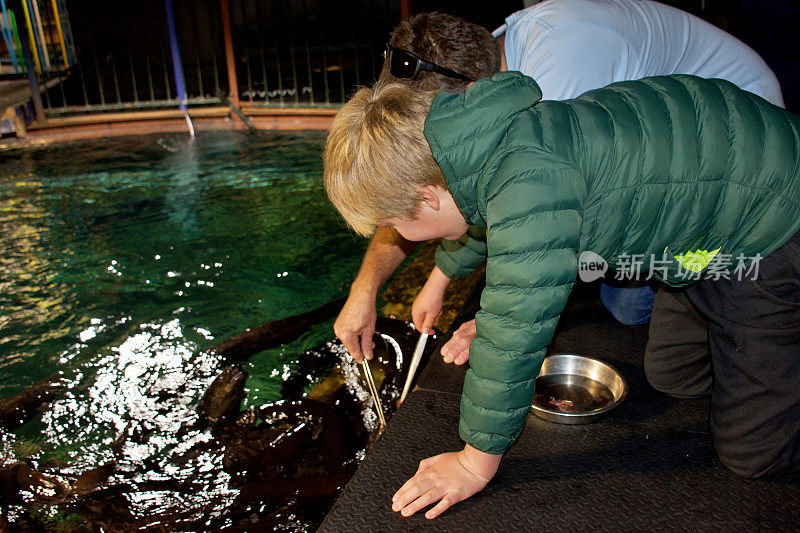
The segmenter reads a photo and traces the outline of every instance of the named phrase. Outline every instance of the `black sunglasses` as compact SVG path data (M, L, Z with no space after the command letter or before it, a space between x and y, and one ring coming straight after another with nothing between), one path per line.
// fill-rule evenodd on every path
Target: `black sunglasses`
M386 49L383 56L389 58L390 73L395 77L400 78L416 80L423 71L430 71L439 73L446 76L470 82L475 81L466 76L431 62L427 61L416 55L408 51L394 47L386 42Z

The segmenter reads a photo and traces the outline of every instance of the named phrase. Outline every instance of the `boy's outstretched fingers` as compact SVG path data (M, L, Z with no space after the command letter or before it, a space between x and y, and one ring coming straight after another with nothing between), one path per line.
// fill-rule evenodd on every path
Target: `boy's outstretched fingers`
M495 472L500 456L496 456L496 464L493 460L488 473L489 477L485 477L465 466L470 463L470 457L459 458L459 454L466 453L462 451L437 455L421 462L418 472L402 486L393 497L392 509L404 516L409 516L430 505L437 504L425 514L426 518L434 518L454 504L468 498L483 489Z
M441 352L445 363L453 363L460 365L468 361L469 357L469 347L472 341L476 336L476 329L475 320L473 319L462 324L453 334L452 338L442 347Z

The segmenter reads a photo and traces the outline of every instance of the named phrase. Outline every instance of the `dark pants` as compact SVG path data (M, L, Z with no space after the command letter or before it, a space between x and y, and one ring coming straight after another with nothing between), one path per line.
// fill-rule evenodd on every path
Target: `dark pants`
M655 299L645 360L647 377L653 388L682 399L711 395L710 428L716 450L722 463L742 477L783 476L794 478L800 476L800 231L788 242L760 262L757 280L703 280L683 290L660 289Z

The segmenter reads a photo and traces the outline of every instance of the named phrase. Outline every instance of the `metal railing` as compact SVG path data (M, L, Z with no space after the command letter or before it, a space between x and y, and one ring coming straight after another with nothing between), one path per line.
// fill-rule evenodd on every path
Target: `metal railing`
M344 0L335 2L320 0L229 0L234 64L242 104L271 107L338 106L360 85L374 82L380 73L384 40L399 19L399 0ZM44 108L48 117L79 113L177 107L179 103L171 62L164 0L114 1L66 1L72 28L76 61L68 69L40 73ZM188 106L219 104L230 87L226 67L226 49L219 0L173 0Z
M490 3L473 3L454 0L274 0L172 0L186 93L185 103L190 106L219 105L225 96L252 107L335 107L342 104L360 85L373 83L381 72L383 43L400 18L401 4L416 11L439 10L458 15L489 27L497 27L506 15L523 7L521 0L500 0ZM27 44L35 59L38 53L37 79L42 91L42 106L47 116L178 107L182 102L177 95L164 0L1 0L13 13L33 13L31 31L19 33L34 36ZM665 0L686 9L711 15L701 0ZM12 44L15 54L0 45L0 56L7 52L6 68L14 58L23 61L17 46ZM3 17L3 43L13 42L10 20ZM222 16L222 5L227 6L229 27ZM229 94L230 87L238 87L237 95ZM226 28L232 45L226 48ZM40 19L38 28L35 22L37 7Z

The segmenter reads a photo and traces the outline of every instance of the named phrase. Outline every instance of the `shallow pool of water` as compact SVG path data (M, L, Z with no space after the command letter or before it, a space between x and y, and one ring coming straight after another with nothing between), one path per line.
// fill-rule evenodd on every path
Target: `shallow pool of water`
M4 458L26 458L74 473L120 458L112 449L113 440L133 424L148 422L151 433L138 447L126 447L126 461L144 460L177 443L177 430L195 418L194 403L218 371L219 360L202 350L251 326L309 310L346 294L367 243L345 228L325 196L320 173L324 134L247 134L226 132L200 134L193 144L183 135L144 136L0 153L0 363L0 398L8 397L44 377L61 374L70 386L43 413L13 432L0 430ZM297 355L332 336L329 320L289 345L257 354L248 361L247 405L280 400L282 383L294 372Z

